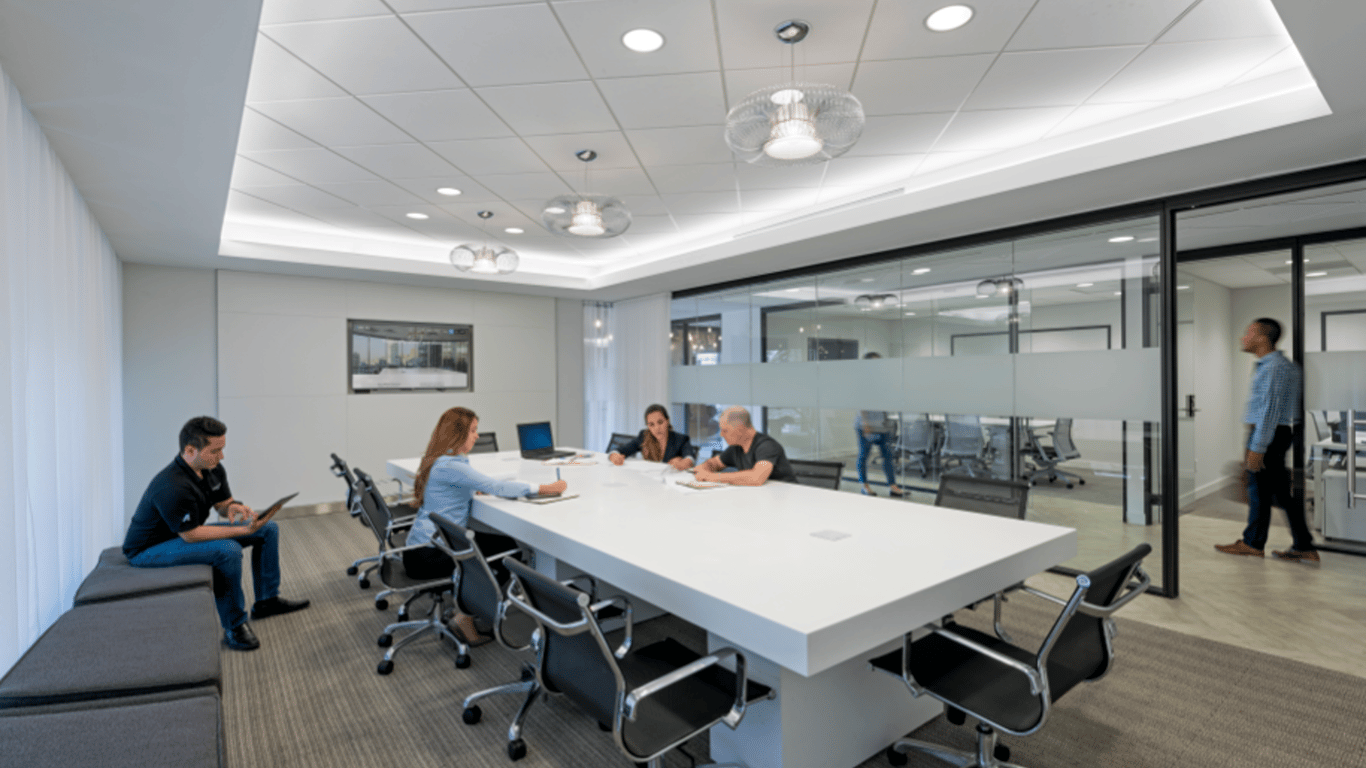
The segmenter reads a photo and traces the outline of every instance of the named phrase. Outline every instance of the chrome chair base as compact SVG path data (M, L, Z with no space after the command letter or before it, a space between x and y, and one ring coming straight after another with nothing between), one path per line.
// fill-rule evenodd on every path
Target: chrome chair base
M888 760L894 767L907 764L907 754L913 750L930 755L960 768L1022 768L1024 767L997 758L997 734L993 728L978 725L978 748L976 752L956 750L936 744L913 739L903 739L896 742L887 751Z

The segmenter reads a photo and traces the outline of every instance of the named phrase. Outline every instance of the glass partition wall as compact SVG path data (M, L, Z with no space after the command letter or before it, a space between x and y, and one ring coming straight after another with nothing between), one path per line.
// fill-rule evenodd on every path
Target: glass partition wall
M670 398L704 451L720 447L715 419L725 404L750 404L759 428L778 439L792 458L843 462L841 491L889 496L894 485L914 501L933 503L940 474L957 473L1032 481L1027 518L1079 529L1079 555L1063 567L1082 571L1108 561L1142 540L1162 551L1161 514L1154 504L1161 394L1154 273L1159 251L1159 216L1153 215L763 282L679 297L673 301L674 343Z

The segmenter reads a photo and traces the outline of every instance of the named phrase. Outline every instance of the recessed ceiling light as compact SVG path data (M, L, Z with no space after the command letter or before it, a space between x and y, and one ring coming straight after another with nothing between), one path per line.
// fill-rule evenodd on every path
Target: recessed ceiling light
M1176 290L1187 290L1191 287L1188 285L1178 285Z
M544 209L544 213L555 215L566 213L566 209L556 206L552 206Z
M407 218L418 220L424 220L429 219L429 215L424 213L416 212L410 212L405 214Z
M450 187L441 187L436 190L439 194L447 196L457 196L462 194L462 191L456 188Z
M1080 283L1076 285L1077 288L1081 288L1090 287L1094 285L1093 283Z
M1140 238L1136 241L1142 243L1157 241L1158 237L1146 237L1144 238Z
M636 52L654 52L663 46L665 41L660 33L649 29L641 28L628 31L622 37L622 43L629 49Z
M860 279L860 282L867 283L874 282L876 278L866 277Z
M1291 265L1293 264L1293 260L1287 259L1285 262L1286 265ZM1310 260L1311 259L1306 258L1302 261L1307 264Z
M965 5L950 5L939 9L928 16L925 21L926 27L932 31L937 32L950 31L961 27L970 21L974 14L973 8Z
M521 234L525 231L521 228L514 227L505 228L505 233L512 234Z
M1326 276L1328 273L1325 271L1314 272L1306 273L1305 277L1317 277Z
M917 314L914 312L905 312L904 315L907 316L913 316Z
M1115 291L1114 294L1116 296L1120 296L1122 295L1122 291Z
M980 295L980 294L975 297L978 299L985 299L990 297L987 295Z
M918 268L913 270L912 274L917 275L928 273L931 271L931 268L926 267L924 268Z
M786 292L796 292L800 291L800 287L795 287L791 288L785 289Z
M1113 243L1125 243L1130 242L1135 240L1135 236L1118 236L1109 238L1108 242Z

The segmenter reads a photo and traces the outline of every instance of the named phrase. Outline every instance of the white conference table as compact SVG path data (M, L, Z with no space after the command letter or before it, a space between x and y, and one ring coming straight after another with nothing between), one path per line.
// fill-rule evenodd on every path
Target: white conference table
M955 610L1076 556L1076 530L773 481L763 486L692 490L668 482L686 476L656 465L613 466L598 452L593 465L558 467L574 498L546 505L477 496L471 517L536 549L536 569L560 577L565 563L707 630L710 649L731 645L746 652L751 677L776 689L777 699L752 705L736 732L719 725L711 732L711 758L718 762L739 761L753 768L846 768L859 764L943 710L929 696L915 701L900 681L870 669L868 659L899 646L902 636ZM555 468L510 452L471 455L471 466L486 475L536 484L555 481ZM389 461L388 474L410 484L419 459Z

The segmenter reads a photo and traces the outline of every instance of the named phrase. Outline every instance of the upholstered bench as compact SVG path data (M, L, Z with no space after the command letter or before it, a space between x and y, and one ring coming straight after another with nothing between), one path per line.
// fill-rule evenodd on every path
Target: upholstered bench
M188 565L153 568L140 568L131 565L123 554L121 547L112 547L101 552L97 564L78 589L72 602L76 606L105 601L198 587L212 588L212 568L207 565Z
M35 642L0 681L0 708L37 706L204 687L216 691L221 688L220 627L211 592L206 588L193 588L140 597L82 605L67 611Z

